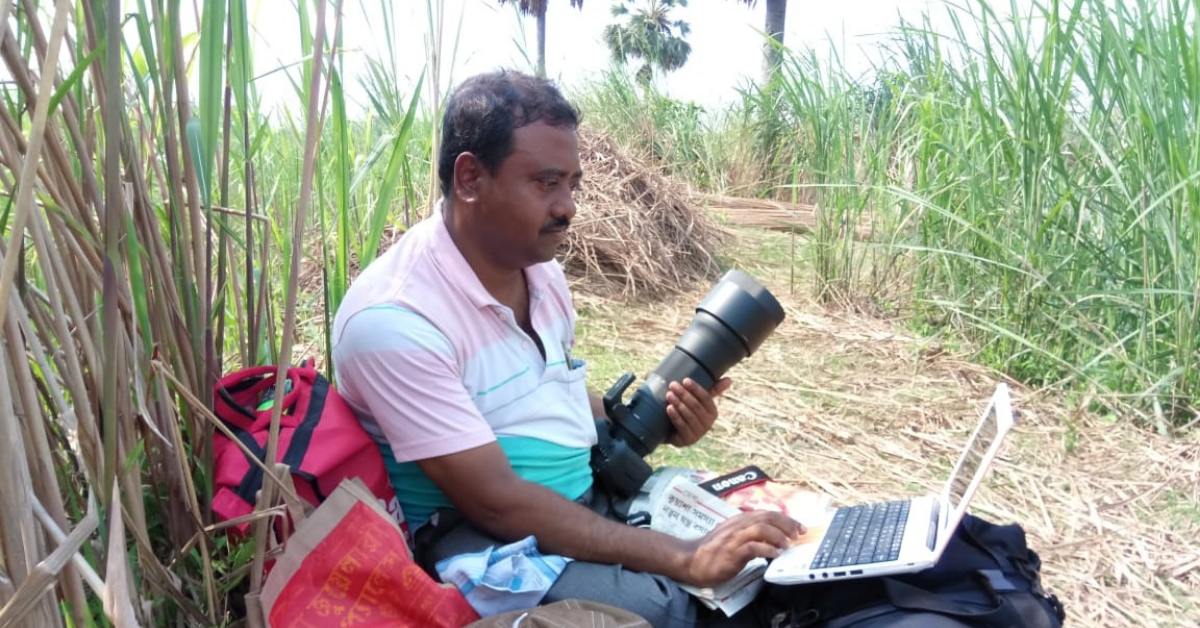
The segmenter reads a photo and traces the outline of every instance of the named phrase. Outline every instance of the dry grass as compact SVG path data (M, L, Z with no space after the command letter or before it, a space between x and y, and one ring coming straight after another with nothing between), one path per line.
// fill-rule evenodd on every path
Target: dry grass
M745 228L757 228L806 234L818 231L822 210L816 205L805 203L792 203L762 198L751 198L693 192L691 202L720 216L728 225ZM869 216L863 215L858 225L854 228L855 238L862 241L870 240L872 232Z
M625 152L605 136L584 126L579 133L581 159L586 175L585 184L576 197L578 209L562 259L563 266L569 276L582 280L580 285L594 293L649 300L685 290L700 280L715 278L719 270L714 254L724 233L708 213L698 211L680 185L662 176L655 167Z
M782 480L825 491L843 503L937 489L999 377L934 342L909 335L897 323L825 310L789 290L787 271L767 264L748 262L748 268L784 302L789 318L756 354L730 372L736 383L722 403L722 420L710 437L726 470L752 461ZM1071 626L1200 626L1200 606L1188 596L1200 583L1200 440L1196 436L1175 440L1150 434L1123 421L1109 422L1080 411L1052 392L1027 390L1014 383L1014 403L1021 421L992 475L971 505L975 513L993 520L1021 522L1044 561L1045 583L1067 606ZM583 341L595 352L630 355L644 374L670 348L708 286L649 309L583 297L580 304L590 313ZM775 236L759 231L739 231L735 240L747 251Z

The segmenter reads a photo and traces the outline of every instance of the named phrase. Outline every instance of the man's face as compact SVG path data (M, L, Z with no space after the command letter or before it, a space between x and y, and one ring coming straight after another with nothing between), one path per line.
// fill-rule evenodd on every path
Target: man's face
M573 194L582 176L576 131L572 128L557 127L538 122L514 130L513 150L494 175L484 172L480 180L477 214L480 239L492 258L511 268L522 268L553 259L559 246L565 241L568 227L576 212Z

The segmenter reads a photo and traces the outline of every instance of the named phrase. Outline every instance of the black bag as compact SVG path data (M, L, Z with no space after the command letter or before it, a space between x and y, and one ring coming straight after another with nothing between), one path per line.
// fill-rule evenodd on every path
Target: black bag
M1040 557L1027 546L1024 530L1018 525L997 525L967 514L936 566L915 574L798 585L769 585L759 598L758 616L763 627L777 628L1061 628L1066 616L1056 596L1045 593L1040 584Z

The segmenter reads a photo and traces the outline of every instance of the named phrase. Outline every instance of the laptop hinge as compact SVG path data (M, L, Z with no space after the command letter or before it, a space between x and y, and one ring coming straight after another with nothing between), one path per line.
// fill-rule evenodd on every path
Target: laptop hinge
M933 507L931 510L931 518L927 536L927 547L930 552L934 551L937 544L939 529L940 503L940 499L936 498L933 501Z

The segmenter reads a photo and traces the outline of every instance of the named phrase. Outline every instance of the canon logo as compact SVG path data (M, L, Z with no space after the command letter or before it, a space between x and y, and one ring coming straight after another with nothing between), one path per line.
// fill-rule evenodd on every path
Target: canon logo
M772 480L769 476L757 466L749 465L723 476L712 479L700 485L705 490L717 496L722 496L727 493L738 490L745 486Z
M742 474L722 480L712 485L713 490L720 492L732 487L757 480L759 476L755 471L748 471Z

